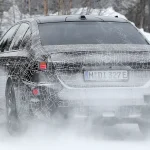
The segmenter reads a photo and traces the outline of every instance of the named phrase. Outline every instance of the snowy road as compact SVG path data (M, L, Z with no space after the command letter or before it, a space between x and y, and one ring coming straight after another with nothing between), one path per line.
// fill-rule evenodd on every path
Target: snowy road
M150 146L150 140L144 140L136 125L119 125L111 127L107 127L102 131L98 129L92 128L84 128L76 130L75 129L71 127L63 130L56 130L50 127L48 124L44 123L32 123L25 134L17 137L11 137L7 132L5 122L4 103L4 91L5 87L3 82L0 85L0 104L2 109L0 109L0 150L51 150L61 150L59 149L68 150L70 149L75 150L110 150L129 150L133 149L140 150L149 150Z

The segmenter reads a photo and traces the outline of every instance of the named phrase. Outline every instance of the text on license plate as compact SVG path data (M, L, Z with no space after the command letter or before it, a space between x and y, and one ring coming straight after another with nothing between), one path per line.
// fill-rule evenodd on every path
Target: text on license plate
M113 71L115 70L111 71L85 71L84 73L84 77L85 81L127 81L128 79L128 71L122 70Z

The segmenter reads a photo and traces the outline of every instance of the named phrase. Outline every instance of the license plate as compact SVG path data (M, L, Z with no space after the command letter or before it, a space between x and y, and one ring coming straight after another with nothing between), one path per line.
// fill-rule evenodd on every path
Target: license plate
M84 73L84 77L85 81L107 81L105 82L109 81L107 82L112 81L127 81L128 79L128 71L122 70L116 70L118 71L112 70L114 71L85 71Z

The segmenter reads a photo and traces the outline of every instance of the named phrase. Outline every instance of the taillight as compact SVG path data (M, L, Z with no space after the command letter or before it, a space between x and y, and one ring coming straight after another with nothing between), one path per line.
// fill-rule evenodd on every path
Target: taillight
M35 96L39 95L39 89L35 88L33 89L32 90L32 94Z
M46 70L47 68L47 63L45 62L40 62L39 65L39 69L42 70Z

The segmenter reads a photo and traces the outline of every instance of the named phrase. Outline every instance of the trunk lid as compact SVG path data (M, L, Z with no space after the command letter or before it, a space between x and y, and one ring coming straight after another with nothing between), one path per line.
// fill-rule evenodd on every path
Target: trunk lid
M71 46L56 46L53 50L55 49L55 51L51 51L51 58L49 57L53 63L55 67L58 78L67 85L71 87L80 88L103 87L137 87L145 85L150 79L150 47L141 45L81 45L73 45ZM114 74L116 78L108 77L111 74ZM122 78L125 74L126 78L124 81ZM50 53L50 50L47 46L47 49ZM93 75L91 80L90 75Z

